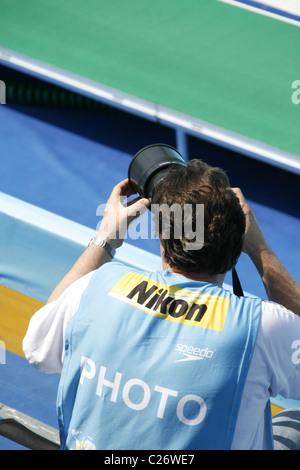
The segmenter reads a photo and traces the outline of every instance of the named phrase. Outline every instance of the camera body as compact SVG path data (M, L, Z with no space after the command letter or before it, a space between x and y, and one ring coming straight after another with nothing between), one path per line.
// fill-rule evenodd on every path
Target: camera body
M140 196L152 199L156 185L168 174L173 165L179 165L186 166L186 162L177 150L171 146L166 144L153 144L141 149L133 158L129 166L128 173L128 178L132 187Z

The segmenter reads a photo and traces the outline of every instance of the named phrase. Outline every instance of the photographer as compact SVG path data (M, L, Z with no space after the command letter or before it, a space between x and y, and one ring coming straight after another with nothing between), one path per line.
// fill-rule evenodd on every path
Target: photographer
M133 449L273 449L273 441L269 399L279 394L285 397L300 399L300 379L297 349L300 338L300 287L268 247L253 213L239 189L231 189L226 174L218 168L213 168L198 160L170 171L156 189L153 203L170 207L174 204L204 205L204 243L200 250L187 249L187 238L174 238L176 218L171 216L168 220L171 237L165 237L166 224L163 211L156 221L160 238L163 270L155 272L139 271L112 261L113 250L121 245L129 223L149 207L149 200L138 198L126 207L122 202L133 193L128 180L123 181L114 188L108 202L96 240L88 247L52 293L46 305L32 317L23 345L27 360L38 369L47 373L62 371L57 403L62 448ZM249 255L263 280L270 301L237 296L222 287L226 273L234 267L242 250Z

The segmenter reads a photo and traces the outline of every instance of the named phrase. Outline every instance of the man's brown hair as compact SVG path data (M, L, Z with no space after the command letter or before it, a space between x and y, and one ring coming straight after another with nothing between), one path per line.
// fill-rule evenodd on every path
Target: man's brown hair
M201 249L187 249L189 240L182 236L181 238L175 237L176 223L184 223L176 218L176 214L172 213L166 219L162 210L156 218L156 229L160 237L166 258L170 266L186 272L200 272L212 275L225 273L234 267L242 251L243 237L245 230L245 217L237 197L230 188L230 184L225 171L219 168L210 166L198 159L188 161L186 167L177 166L160 182L155 190L153 203L160 206L165 205L170 207L174 204L179 204L184 211L184 205L190 205L193 209L193 229L196 230L195 223L196 205L204 204L204 242ZM170 236L165 237L166 229Z

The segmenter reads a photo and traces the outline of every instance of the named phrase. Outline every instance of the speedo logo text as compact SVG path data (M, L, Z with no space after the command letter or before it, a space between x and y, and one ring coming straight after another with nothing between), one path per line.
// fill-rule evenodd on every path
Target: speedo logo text
M208 347L204 348L191 346L184 344L179 344L179 342L176 346L175 351L178 352L181 357L178 359L174 361L177 362L183 362L190 361L207 359L211 359L214 355L214 351L210 350Z

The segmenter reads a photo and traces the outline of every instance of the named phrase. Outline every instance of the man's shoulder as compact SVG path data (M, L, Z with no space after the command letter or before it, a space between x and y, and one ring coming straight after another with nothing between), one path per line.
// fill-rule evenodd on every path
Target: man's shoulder
M290 355L294 343L300 339L300 317L281 305L270 301L262 301L262 310L260 327L259 331L258 342L263 349L267 349L272 351L272 357L276 356L285 357L286 354Z
M266 323L275 327L286 324L287 325L295 325L298 329L300 326L300 317L293 312L282 305L275 302L271 301L262 300L262 311L263 319Z
M160 277L165 275L164 271L160 269L145 269L139 268L129 264L125 264L124 262L116 260L112 260L112 261L103 265L96 270L95 273L99 273L99 275L103 275L109 273L113 274L132 273L143 275L146 277L153 277L158 276Z

